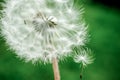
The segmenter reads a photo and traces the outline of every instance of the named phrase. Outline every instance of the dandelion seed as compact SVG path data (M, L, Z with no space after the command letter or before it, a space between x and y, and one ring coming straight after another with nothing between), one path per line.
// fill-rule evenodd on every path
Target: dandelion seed
M74 58L74 60L76 63L80 63L84 66L82 67L85 67L89 64L93 63L94 60L92 54L91 56L91 51L87 49L87 50L80 51L79 53L77 52Z
M91 50L88 49L84 50L86 49L81 49L77 47L78 48L74 48L75 53L74 60L75 62L81 64L80 67L81 68L80 75L80 80L82 80L83 76L83 75L82 72L83 74L83 69L89 64L93 63L94 60L92 54L91 55Z

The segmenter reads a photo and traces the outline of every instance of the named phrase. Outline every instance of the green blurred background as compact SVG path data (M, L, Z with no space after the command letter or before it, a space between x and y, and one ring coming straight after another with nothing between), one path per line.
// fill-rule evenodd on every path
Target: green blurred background
M89 65L88 66L84 71L83 74L83 80L120 80L120 10L119 3L115 0L82 0L81 2L85 5L83 5L85 8L85 12L84 16L87 23L88 25L89 23L89 28L88 28L90 36L90 39L87 45L94 53L95 56L94 57L96 58L93 64ZM50 64L45 65L41 64L37 64L33 65L32 63L25 63L24 60L21 60L18 58L16 56L12 51L8 50L8 48L5 43L5 41L0 35L0 80L53 80L54 77L53 76L52 65ZM71 58L66 61L62 62L59 63L61 76L61 80L80 80L79 76L80 72L79 64L74 63ZM1 4L0 6L1 8Z

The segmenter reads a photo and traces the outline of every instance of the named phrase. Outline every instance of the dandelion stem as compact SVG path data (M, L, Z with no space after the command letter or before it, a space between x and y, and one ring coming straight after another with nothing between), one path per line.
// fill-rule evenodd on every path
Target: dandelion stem
M60 76L58 63L57 58L53 58L53 64L52 62L54 74L54 80L60 80Z

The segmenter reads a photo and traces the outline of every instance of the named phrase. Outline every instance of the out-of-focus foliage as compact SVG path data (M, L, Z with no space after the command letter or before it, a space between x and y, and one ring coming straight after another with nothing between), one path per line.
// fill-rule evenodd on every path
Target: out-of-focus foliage
M84 71L83 76L83 80L120 80L119 72L120 70L120 60L119 62L120 50L120 14L119 10L117 10L106 7L100 5L96 5L92 4L93 5L87 4L83 6L85 6L85 14L84 16L89 26L88 31L89 29L90 38L88 39L90 39L87 45L90 49L91 48L94 53L94 57L96 58L93 64L89 65L88 66ZM50 64L45 65L41 64L36 64L34 65L30 63L26 63L18 58L16 56L13 51L9 50L8 49L7 44L6 46L5 41L0 35L0 80L53 80L53 78L52 65ZM61 80L80 80L79 78L80 70L79 68L80 66L72 61L72 59L69 59L65 61L60 63Z

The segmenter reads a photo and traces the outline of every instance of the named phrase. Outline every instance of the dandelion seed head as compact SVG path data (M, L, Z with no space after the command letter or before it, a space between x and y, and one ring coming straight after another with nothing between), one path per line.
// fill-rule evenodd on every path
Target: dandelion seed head
M81 17L79 20L80 15L83 15L79 12L81 11L73 6L74 2L73 0L6 0L5 5L4 3L5 8L1 11L3 15L1 19L1 26L2 34L6 40L6 41L15 52L18 56L18 57L23 58L27 61L34 61L32 62L40 61L40 60L46 63L49 62L51 62L52 58L56 57L60 60L61 60L71 54L72 48L74 46L79 45L84 45L86 40L86 26L84 22L82 22Z

